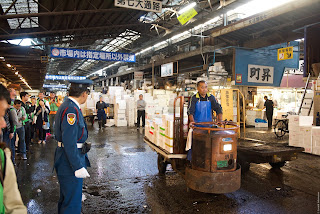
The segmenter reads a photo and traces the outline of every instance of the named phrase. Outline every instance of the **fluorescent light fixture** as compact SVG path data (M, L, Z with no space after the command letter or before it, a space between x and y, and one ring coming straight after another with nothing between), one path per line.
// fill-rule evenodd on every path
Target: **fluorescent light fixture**
M17 70L15 73L17 76L19 74Z
M232 144L224 144L223 146L223 150L226 151L231 151L232 149Z
M229 15L236 13L244 14L243 18L244 18L272 9L277 8L294 0L267 0L269 1L263 0L254 0L242 5L235 9L227 12L228 16Z
M7 64L6 63L7 67L12 67L11 64Z
M145 21L149 21L153 22L154 20L150 18L145 16L141 16L139 20L141 21L139 22Z
M190 4L178 11L179 14L181 14L195 7L196 6L196 2L194 2Z
M4 60L5 58L4 57L0 57L0 60Z

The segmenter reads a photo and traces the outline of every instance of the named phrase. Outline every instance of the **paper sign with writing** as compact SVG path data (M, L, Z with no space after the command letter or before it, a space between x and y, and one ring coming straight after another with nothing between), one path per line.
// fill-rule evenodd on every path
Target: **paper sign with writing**
M293 46L289 47L278 49L278 61L283 60L292 59L293 57L293 47L291 47Z
M255 65L249 64L248 67L248 82L258 83L273 84L274 76L274 67L268 66Z
M173 63L167 63L169 64L165 64L161 65L161 77L172 76L173 74Z
M189 21L191 19L198 14L196 10L193 8L185 12L178 17L179 22L183 25Z

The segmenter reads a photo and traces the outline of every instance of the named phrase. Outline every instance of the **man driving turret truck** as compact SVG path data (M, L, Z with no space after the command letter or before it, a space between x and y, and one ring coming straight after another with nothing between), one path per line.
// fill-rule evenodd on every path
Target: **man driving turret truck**
M216 122L222 121L222 109L221 105L220 105L212 94L208 93L208 86L206 82L207 81L202 80L197 83L197 88L198 92L191 97L190 100L188 107L188 115L190 123L193 122L199 123L202 122L213 122L213 110L215 111L217 116L217 120ZM188 151L187 159L191 161L191 147Z

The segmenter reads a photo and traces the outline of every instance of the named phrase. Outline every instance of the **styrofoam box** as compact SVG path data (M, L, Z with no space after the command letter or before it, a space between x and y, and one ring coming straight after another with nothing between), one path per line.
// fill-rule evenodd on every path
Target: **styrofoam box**
M300 137L301 133L299 131L297 132L293 132L291 133L290 131L289 136L289 146L303 147L302 146L300 142Z
M169 152L169 153L173 153L173 140L172 139L168 139L166 136L165 141L165 150Z
M308 116L309 114L309 109L307 109L303 108L302 110L301 108L301 115L304 116ZM311 113L310 112L310 114L311 114Z
M305 94L305 98L313 98L314 97L314 93L312 91L311 93L307 93Z
M117 109L116 107L115 112L115 114L125 114L126 112L126 110L124 109Z
M300 126L300 144L302 148L303 146L305 150L304 152L308 153L312 153L312 127L310 126Z
M299 116L297 115L289 115L288 117L289 121L288 126L289 131L299 131Z
M167 127L166 132L166 136L170 138L173 138L174 133L173 132L173 121L171 120L167 120L166 123L165 127Z
M145 137L149 139L148 137L149 135L149 130L150 128L146 123L145 128Z
M126 101L124 100L117 100L117 107L115 108L122 109L126 109Z
M115 120L122 120L123 121L127 119L124 117L116 117Z
M299 126L312 126L313 122L313 116L299 116Z
M117 120L116 119L115 124L117 127L122 127L127 126L127 121L125 120Z
M268 123L255 123L255 128L268 128Z
M118 113L118 114L113 115L118 118L126 118L126 117L125 113L120 113L122 114Z
M320 129L319 125L318 127L313 126L315 127L312 127L312 154L319 155L320 155Z

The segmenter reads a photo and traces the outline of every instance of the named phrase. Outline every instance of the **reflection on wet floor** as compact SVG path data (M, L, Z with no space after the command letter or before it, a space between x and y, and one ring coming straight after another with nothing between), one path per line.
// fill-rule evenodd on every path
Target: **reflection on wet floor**
M90 127L89 139L93 144L89 156L92 167L88 170L91 177L85 180L83 192L87 199L83 202L83 213L225 213L316 213L317 196L320 180L320 157L300 153L298 160L289 163L281 169L276 170L271 168L268 164L252 164L250 171L243 175L241 189L233 193L219 195L202 193L186 189L185 180L168 165L168 171L165 176L159 176L157 169L157 154L148 147L143 141L143 129L139 130L132 128L121 128L111 127L100 130L96 127ZM19 186L23 199L28 208L28 212L34 214L57 213L57 204L59 197L59 187L56 175L52 173L54 152L56 145L52 140L45 145L33 144L32 153L28 155L28 161L17 160L17 174Z

